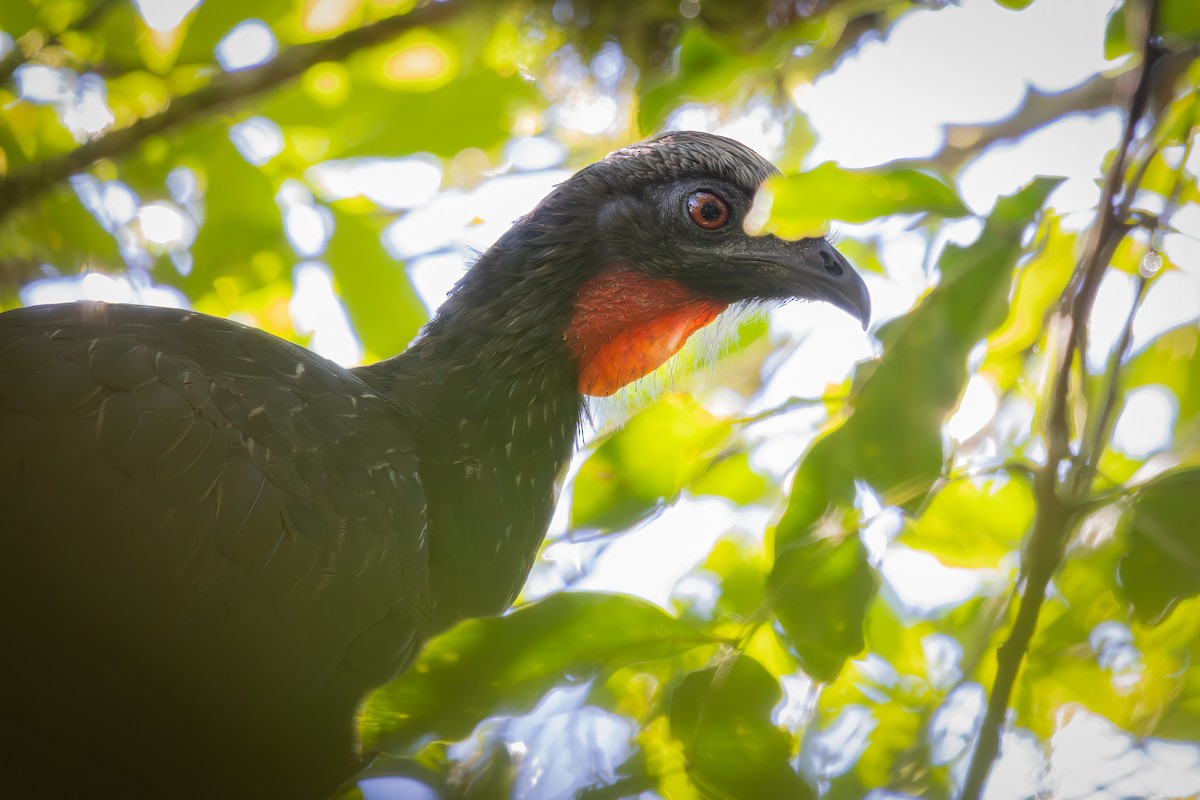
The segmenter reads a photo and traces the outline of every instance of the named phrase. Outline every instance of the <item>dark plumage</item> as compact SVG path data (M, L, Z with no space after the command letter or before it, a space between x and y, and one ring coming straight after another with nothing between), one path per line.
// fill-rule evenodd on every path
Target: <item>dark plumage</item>
M500 613L514 600L546 532L560 470L569 457L582 410L581 387L602 395L659 363L691 332L732 302L792 297L830 300L866 322L870 303L860 278L825 241L746 237L741 224L758 185L775 171L768 162L731 140L699 133L673 133L618 151L564 182L482 256L405 354L351 371L256 329L186 311L89 303L20 309L0 316L0 490L3 494L0 599L1 774L8 786L50 796L70 788L90 796L321 797L354 768L353 710L366 692L406 667L426 638L465 617Z

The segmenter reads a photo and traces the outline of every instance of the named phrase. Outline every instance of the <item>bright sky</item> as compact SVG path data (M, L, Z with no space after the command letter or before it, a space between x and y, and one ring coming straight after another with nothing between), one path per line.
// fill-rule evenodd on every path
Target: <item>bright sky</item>
M1100 50L1110 0L1037 0L1026 11L1009 11L989 0L964 0L960 6L907 13L883 41L868 41L816 84L796 88L793 98L820 138L808 164L831 160L853 168L930 155L941 146L945 123L989 123L1014 111L1028 87L1063 90L1108 67ZM547 137L514 138L505 153L512 170L472 189L440 191L443 164L429 156L325 164L310 171L309 183L332 195L364 194L386 208L406 211L386 230L385 246L406 265L425 304L434 309L461 273L470 250L483 250L568 173L563 149ZM958 187L971 209L980 214L1038 173L1068 177L1050 203L1063 211L1088 209L1096 203L1102 158L1119 136L1119 118L1111 114L1073 116L1016 142L993 147L964 170ZM629 592L666 606L676 582L729 530L762 531L769 513L735 508L719 499L686 499L604 550L581 586ZM769 408L793 396L816 396L878 350L876 341L845 314L827 306L791 304L771 316L772 335L800 343L774 373L751 410ZM341 363L354 364L362 357L321 256L333 223L304 183L290 180L277 196L297 258L291 311L298 329L313 333L313 349ZM1045 773L1041 754L1027 734L1012 732L986 800L1014 800L1048 788L1059 798L1117 796L1077 782L1094 771L1107 752L1130 752L1122 735L1100 718L1080 712L1060 729ZM74 182L81 199L111 231L172 251L181 270L196 227L186 209L194 183L186 169L174 176L170 199L144 203L122 184L82 176ZM897 526L882 522L872 532L889 596L898 607L917 615L1003 582L996 571L951 569L926 554L886 544ZM1167 238L1166 251L1181 271L1159 276L1136 320L1135 348L1164 329L1200 317L1200 208L1175 220L1182 233ZM928 286L921 237L904 229L904 220L887 220L843 232L847 235L882 233L886 276L866 275L877 314L872 327L905 312ZM101 81L39 65L19 70L20 91L29 99L58 104L67 127L81 140L112 123ZM135 271L127 278L98 275L43 281L28 286L21 297L29 304L85 298L183 305L181 294L150 284ZM1175 398L1155 386L1132 392L1114 431L1115 447L1136 457L1169 442ZM1195 747L1162 744L1137 750L1135 782L1118 784L1126 794L1200 791L1200 755ZM788 474L821 420L821 413L806 408L752 428L754 466L780 475ZM711 129L741 139L768 156L777 155L782 129L764 108L751 106L744 117L714 128L713 116L700 107L680 110L672 126ZM1114 274L1105 280L1096 307L1089 363L1098 363L1111 348L1133 296L1132 279ZM251 19L232 30L218 46L217 59L224 70L242 69L271 58L278 47L268 26ZM558 587L598 548L561 541L550 546L528 589L532 597ZM947 432L961 441L980 429L997 413L997 395L987 380L974 378ZM249 162L264 163L282 150L282 134L273 121L255 117L234 127L233 141ZM961 748L981 700L971 689L946 707L934 731L944 746ZM582 97L555 112L560 123L591 131L604 130L618 109L610 97ZM136 0L150 26L170 30L195 6L195 0ZM871 725L852 708L824 734L831 753L865 740ZM545 764L523 769L525 798L552 797L566 774ZM606 751L615 764L624 741L620 719L592 719L592 733L614 744ZM576 712L583 700L568 693L548 700L534 717L544 722ZM943 641L928 644L952 673L958 656ZM970 242L979 226L971 221L950 226L956 239ZM831 775L840 767L833 761L808 767L813 774ZM685 590L695 598L712 589L690 580ZM565 503L553 528L565 531ZM379 783L372 798L390 793Z

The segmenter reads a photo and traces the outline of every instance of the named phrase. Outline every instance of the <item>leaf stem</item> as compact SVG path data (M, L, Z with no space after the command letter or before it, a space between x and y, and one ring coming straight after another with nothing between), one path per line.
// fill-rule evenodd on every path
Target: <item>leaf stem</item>
M36 163L12 172L0 182L0 221L17 208L39 196L52 187L101 160L118 156L132 150L148 138L192 121L217 108L233 104L291 81L318 63L345 60L361 49L382 43L411 28L441 22L455 15L463 5L446 2L429 4L404 14L393 15L328 39L289 46L264 65L240 71L220 74L203 87L175 98L164 111L89 141L60 157Z

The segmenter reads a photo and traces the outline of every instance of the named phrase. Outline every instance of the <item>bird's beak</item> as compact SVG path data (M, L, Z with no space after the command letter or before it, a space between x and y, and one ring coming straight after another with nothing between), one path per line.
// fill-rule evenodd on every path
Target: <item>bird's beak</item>
M871 299L865 283L846 258L822 237L789 241L770 235L742 239L725 263L733 268L708 272L701 278L713 294L735 301L753 296L763 300L805 299L826 301L849 313L861 322L865 331L870 321Z
M826 301L849 313L861 322L864 330L868 327L871 316L871 298L865 282L846 258L824 239L811 238L792 242L784 242L784 251L789 256L775 262L795 273L797 296L805 296Z

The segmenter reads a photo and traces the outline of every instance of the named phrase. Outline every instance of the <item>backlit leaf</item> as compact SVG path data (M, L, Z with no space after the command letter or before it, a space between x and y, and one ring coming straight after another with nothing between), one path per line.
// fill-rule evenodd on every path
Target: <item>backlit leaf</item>
M745 655L739 655L729 663L688 673L671 694L669 715L671 735L684 745L689 775L703 797L760 799L770 797L803 799L815 797L815 793L801 780L789 764L792 746L791 737L771 722L771 712L783 696L778 682L761 664Z
M362 710L360 726L365 746L384 746L397 751L426 736L444 739L463 738L480 720L492 715L525 713L547 691L569 676L576 680L586 679L604 667L616 667L679 654L713 641L647 602L627 596L561 592L502 617L466 621L428 643L411 671L373 693Z
M937 176L909 168L846 170L832 163L824 163L806 172L774 178L760 191L770 198L770 218L764 230L792 239L823 234L831 220L858 224L892 214L932 213L948 217L966 216L968 211L953 189Z

